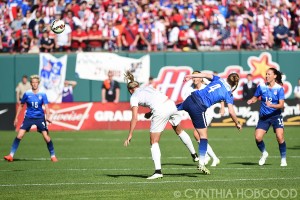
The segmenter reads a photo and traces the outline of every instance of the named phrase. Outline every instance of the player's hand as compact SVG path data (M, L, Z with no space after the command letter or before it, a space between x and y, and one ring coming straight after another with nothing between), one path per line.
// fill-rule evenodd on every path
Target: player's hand
M147 120L148 119L152 116L152 112L151 111L147 113L146 112L144 116Z
M247 101L248 106L249 105L253 103L253 101L251 99Z
M18 121L17 117L14 121L14 125L16 128Z
M271 102L267 100L266 103L267 107L271 107Z
M51 120L47 118L46 121L51 124L53 122Z
M237 123L236 126L239 131L243 130L242 129L242 125L239 123Z
M124 146L127 147L130 143L132 136L132 134L129 134L128 137L124 142Z
M191 75L186 75L184 78L184 82L190 80L192 78Z

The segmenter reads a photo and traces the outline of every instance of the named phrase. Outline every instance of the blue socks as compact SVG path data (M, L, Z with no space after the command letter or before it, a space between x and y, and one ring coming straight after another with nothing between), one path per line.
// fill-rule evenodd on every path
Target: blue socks
M18 148L19 144L21 140L16 137L13 142L10 153L11 156L14 156L15 153Z
M208 140L206 139L200 139L199 148L199 159L200 157L199 163L200 165L204 165L204 161L206 152L207 152L207 148Z
M285 141L281 144L279 144L279 149L282 160L283 159L287 158L286 157L286 145Z
M257 146L262 153L265 151L265 145L263 141L263 140L260 142L256 141Z
M52 141L51 140L47 143L47 147L49 151L51 157L54 156L55 156L54 147Z

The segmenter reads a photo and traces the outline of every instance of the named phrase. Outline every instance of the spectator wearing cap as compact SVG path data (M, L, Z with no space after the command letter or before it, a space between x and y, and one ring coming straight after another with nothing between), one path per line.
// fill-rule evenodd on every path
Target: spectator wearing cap
M243 20L243 24L239 26L239 33L237 43L237 49L240 50L241 48L246 49L251 49L251 47L255 47L256 42L252 24L249 23L248 18L245 17Z
M287 18L282 17L281 12L279 11L277 12L276 13L272 18L271 17L270 23L273 27L277 27L279 25L280 21L281 18L283 21L283 25L287 27L288 27L288 23L286 19Z
M86 33L81 27L82 26L78 26L76 30L74 31L72 31L72 39L71 46L73 50L77 50L79 52L83 52L81 51L85 50L86 46L86 42L88 38L88 37Z
M189 48L190 44L189 34L188 31L189 27L185 25L186 26L182 26L179 33L178 46L178 48L183 49Z
M88 36L88 45L91 50L92 51L101 50L102 48L102 31L100 30L99 29L97 24L93 24L91 29L87 32Z
M151 51L151 44L153 44L154 32L154 26L152 23L151 25L150 18L146 16L142 19L144 20L139 24L138 33L139 31L140 40L140 44L138 48L140 50L146 50Z
M48 31L43 31L41 40L40 41L40 51L43 52L53 52L55 45L54 39L51 39L49 36L49 35Z
M125 26L124 31L122 35L122 48L123 50L132 51L136 50L136 48L138 41L140 37L138 31L138 26L135 22L135 20L133 16L129 16L128 19L128 24Z

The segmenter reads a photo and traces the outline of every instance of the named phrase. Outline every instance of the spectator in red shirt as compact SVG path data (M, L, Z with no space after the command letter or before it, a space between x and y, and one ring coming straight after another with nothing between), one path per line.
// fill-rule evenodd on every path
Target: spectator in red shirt
M176 22L179 26L182 25L183 16L180 14L177 7L174 7L172 11L172 14L170 18L170 23Z
M190 27L186 26L183 26L180 31L179 34L178 47L182 49L186 47L189 47L189 39L188 28Z
M76 30L72 32L72 43L71 45L73 49L79 51L77 52L82 52L86 47L86 41L88 38L88 37L85 31L79 26L78 26Z
M127 26L125 26L122 36L122 49L125 50L133 51L136 50L136 47L139 39L138 26L135 22L134 18L131 15L128 19L128 23Z
M93 24L91 29L88 32L88 42L89 48L93 51L97 50L101 50L102 48L102 31L98 29L98 25L97 24Z

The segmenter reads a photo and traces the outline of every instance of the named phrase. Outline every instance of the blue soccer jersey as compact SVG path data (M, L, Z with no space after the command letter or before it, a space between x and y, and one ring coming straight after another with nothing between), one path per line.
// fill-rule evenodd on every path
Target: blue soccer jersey
M272 108L267 106L266 101L270 101L272 105L273 104L278 104L279 102L279 100L285 100L283 87L276 83L275 84L272 88L267 87L269 86L265 84L263 84L259 85L254 95L254 96L259 97L261 97L261 103L260 112L260 116L274 115L278 115L281 114L281 109Z
M231 88L229 84L218 76L213 76L213 78L212 80L205 88L201 90L197 90L192 93L192 95L196 95L198 97L197 98L201 99L204 105L208 108L214 104L219 102L224 101L228 104L233 104L233 97L231 92Z
M26 102L27 107L25 117L30 118L44 118L44 112L42 108L43 103L44 104L48 104L48 100L46 94L41 92L39 92L35 94L30 90L26 92L25 93L21 101L21 104L25 104Z

